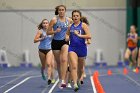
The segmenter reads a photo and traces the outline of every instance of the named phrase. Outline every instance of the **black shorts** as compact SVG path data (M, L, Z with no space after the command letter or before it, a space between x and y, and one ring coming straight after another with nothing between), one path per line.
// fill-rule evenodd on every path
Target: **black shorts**
M46 50L42 49L40 49L38 50L46 55L51 49Z
M64 40L55 40L53 39L51 44L52 50L61 50L61 48L64 44L69 45L69 42L67 42Z

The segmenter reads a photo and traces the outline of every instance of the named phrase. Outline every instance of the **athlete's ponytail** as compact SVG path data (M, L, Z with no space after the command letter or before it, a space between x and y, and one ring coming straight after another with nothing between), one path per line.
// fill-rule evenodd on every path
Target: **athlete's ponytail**
M82 16L80 19L80 21L81 21L87 24L88 26L89 24L89 22L86 17Z
M55 15L58 15L58 11L59 7L58 5L55 9Z

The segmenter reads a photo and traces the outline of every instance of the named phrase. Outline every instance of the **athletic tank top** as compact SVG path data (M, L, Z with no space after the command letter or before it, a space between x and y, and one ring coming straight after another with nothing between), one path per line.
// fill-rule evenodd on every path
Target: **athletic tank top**
M77 26L74 25L74 23L71 25L70 30L70 46L80 46L78 47L82 46L86 46L85 41L85 39L83 38L81 38L74 34L75 29L76 30L80 33L78 34L84 35L85 33L85 32L82 27L82 22L79 22L81 23Z
M137 47L137 43L136 43L132 40L130 40L132 39L128 40L127 45L128 43L128 47ZM130 37L134 39L136 38L135 34L133 35L129 33L128 36L128 38L130 38Z
M40 37L46 36L44 40L41 40L39 45L38 48L41 49L48 50L46 49L51 49L51 45L52 37L51 35L47 35L46 32L47 31L41 30L42 34L42 36Z
M64 40L65 39L65 35L67 31L69 23L67 17L65 22L61 22L59 18L57 18L57 22L56 23L53 27L53 28L55 32L57 28L61 28L61 30L62 31L55 33L53 39L56 40Z

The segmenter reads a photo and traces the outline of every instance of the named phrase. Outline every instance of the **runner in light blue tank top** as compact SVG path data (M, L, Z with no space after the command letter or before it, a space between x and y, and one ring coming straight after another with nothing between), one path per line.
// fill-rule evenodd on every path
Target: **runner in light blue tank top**
M46 80L46 75L45 71L47 68L47 75L48 85L50 85L52 81L54 81L53 75L54 76L52 72L53 72L54 68L54 57L51 49L51 45L52 37L51 35L47 35L46 32L47 28L48 30L49 25L49 21L47 19L43 19L42 21L38 26L38 30L36 35L34 39L34 43L40 42L39 47L38 45L39 52L38 50L40 60L41 62L41 71L42 79L45 80Z
M55 25L54 24L53 28L55 32L57 28L61 28L61 31L57 33L55 33L53 39L56 40L64 40L65 39L65 35L68 28L68 25L69 23L67 18L64 18L67 20L65 22L61 22L59 18L57 16L57 21Z
M52 37L51 35L47 35L46 33L47 32L42 29L41 32L42 32L42 36L40 37L44 37L45 35L45 40L44 38L41 42L40 40L40 43L38 47L39 49L43 49L46 50L51 49L51 45Z
M61 83L60 86L61 87L65 88L66 86L66 80L65 82L66 78L67 67L68 57L68 46L69 42L65 41L65 36L68 28L68 24L69 24L73 21L70 18L66 17L65 12L66 14L66 7L63 5L58 5L60 6L56 6L55 10L55 14L56 16L52 18L52 20L50 22L49 27L47 33L47 34L52 35L54 35L51 45L54 55L55 59L56 59L57 67L60 83Z

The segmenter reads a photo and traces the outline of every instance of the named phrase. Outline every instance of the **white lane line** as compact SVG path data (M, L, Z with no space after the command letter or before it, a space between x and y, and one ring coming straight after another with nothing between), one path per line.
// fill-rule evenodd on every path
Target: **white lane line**
M2 78L6 78L15 77L21 76L21 74L17 75L11 75L1 76L0 79ZM31 75L31 77L38 77L42 75L40 75Z
M90 76L91 83L93 88L93 93L97 93L94 82L92 76Z
M128 75L124 75L124 76L133 82L140 87L140 83L139 83L135 80L129 76Z
M133 82L137 85L140 86L140 83L139 83L128 75L126 75L122 74L120 69L117 69L120 74L121 74Z
M31 76L31 78L37 78L42 76L40 75L36 75L38 76Z
M26 78L20 82L9 89L4 92L4 93L8 93L10 91L23 83L28 80L32 78L42 77L40 76L42 75L38 75L36 76L31 76Z
M48 93L52 93L54 89L58 83L59 81L59 77L57 80L51 88ZM48 88L47 86L41 93L45 93Z
M88 71L90 75L90 78L93 90L93 93L97 93L97 90L96 90L94 82L92 76L92 72L90 68L88 68Z
M21 76L19 75L8 75L6 76L1 76L0 79L5 78L14 77Z
M54 85L52 87L49 91L48 93L52 93L52 92L58 83L59 82L59 78L58 78Z
M11 83L15 82L16 81L22 77L26 76L27 75L33 71L28 71L30 72L27 72L14 79L1 86L0 85L0 89L10 84Z
M102 77L105 76L110 76L107 74L103 74L98 76ZM119 73L112 73L111 77L113 75L122 75Z
M4 93L7 93L18 86L22 84L26 81L30 79L32 77L28 77L26 78L17 84L5 91Z

